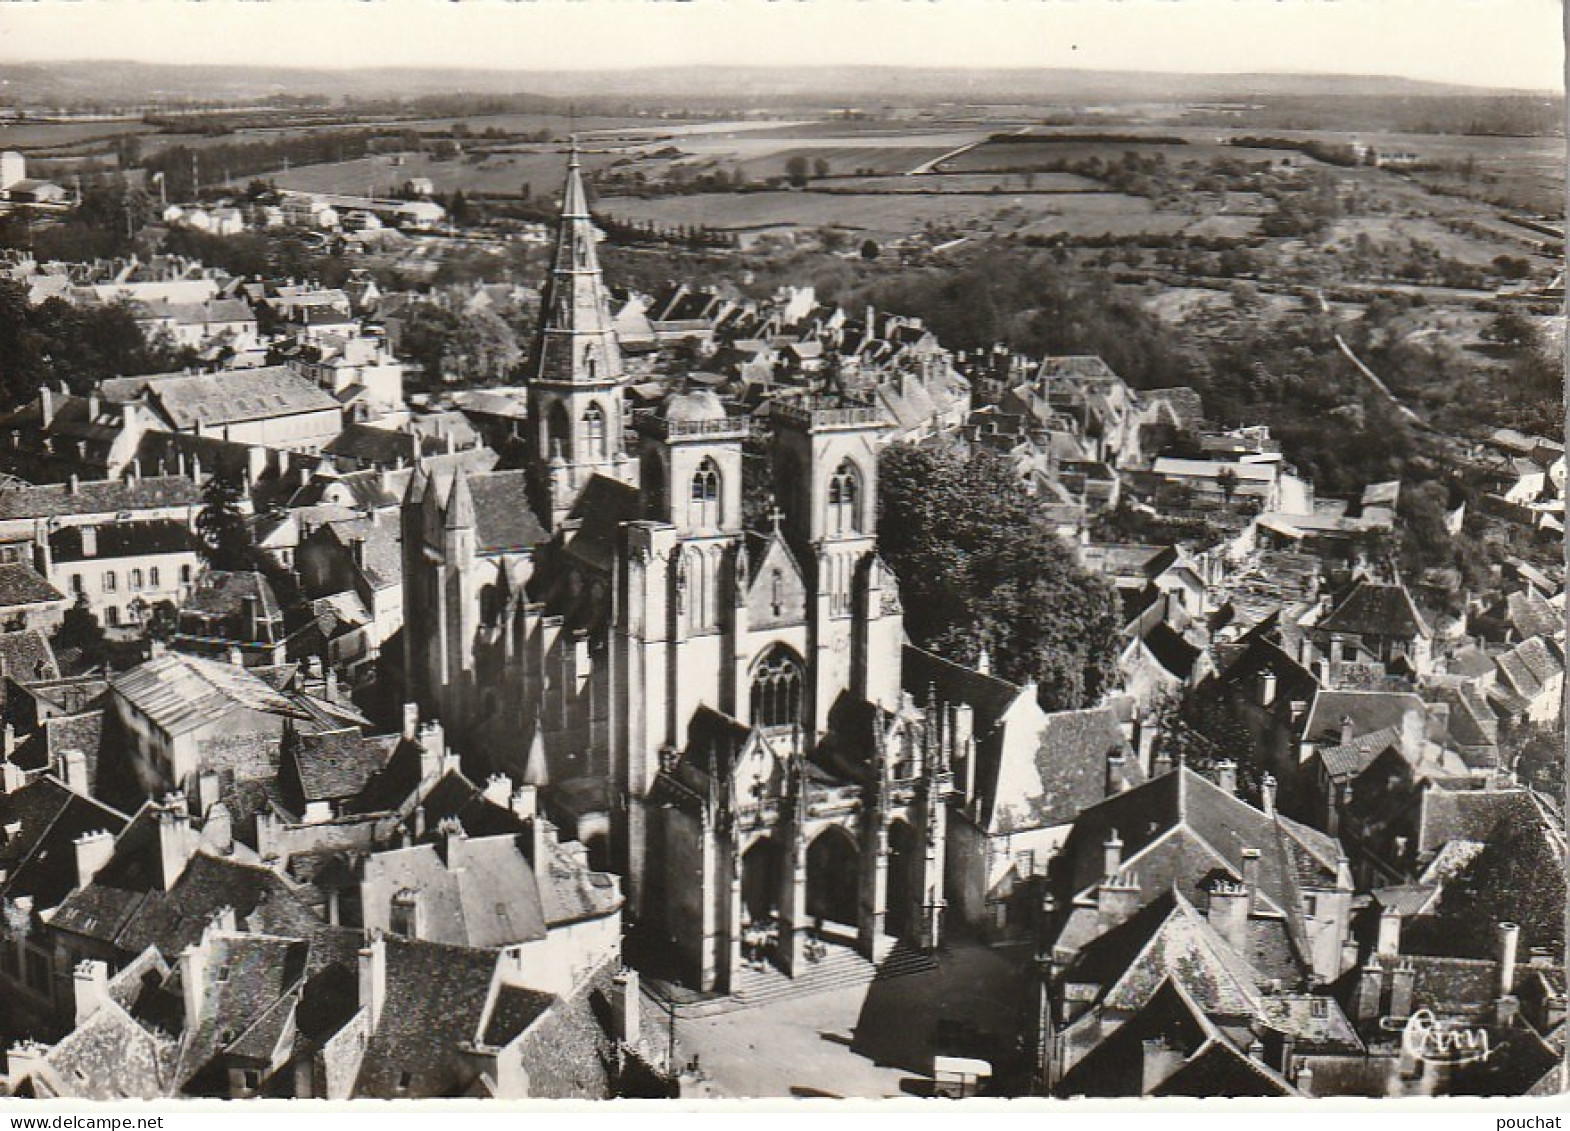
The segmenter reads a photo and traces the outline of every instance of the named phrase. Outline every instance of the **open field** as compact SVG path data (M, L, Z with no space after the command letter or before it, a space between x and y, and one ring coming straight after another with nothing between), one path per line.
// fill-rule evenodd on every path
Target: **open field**
M394 155L383 155L338 163L302 166L270 175L281 188L301 191L364 194L370 185L382 194L414 177L429 177L438 193L447 194L456 191L517 195L524 183L537 195L557 193L565 172L566 154L553 146L532 151L488 155L478 163L465 159L434 161L428 154L401 154L402 164L393 164ZM586 153L582 157L583 166L591 172L621 159L611 154Z
M77 145L100 139L106 140L121 136L148 132L152 129L140 120L92 121L55 123L33 122L0 122L0 149L13 149L26 153L33 150L47 150Z
M832 191L846 190L893 193L1031 193L1044 194L1097 192L1105 190L1099 182L1075 174L1051 172L1022 174L931 174L911 176L871 176L836 178L831 181L818 183L817 187Z
M761 227L813 228L830 225L860 230L874 235L897 236L917 231L929 224L969 231L1068 233L1086 235L1176 231L1193 219L1184 213L1160 213L1149 200L1108 192L1047 194L852 193L780 192L705 194L650 199L605 197L597 207L620 220L665 225L702 225L719 229L742 230Z

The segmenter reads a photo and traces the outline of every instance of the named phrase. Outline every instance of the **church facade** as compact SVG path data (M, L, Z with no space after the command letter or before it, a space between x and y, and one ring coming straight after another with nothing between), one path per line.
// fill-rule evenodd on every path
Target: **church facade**
M876 552L877 442L885 423L875 407L844 398L804 397L772 406L769 460L775 505L759 529L743 523L743 446L748 426L710 391L678 392L628 422L621 360L595 250L595 235L574 154L568 170L562 221L529 373L531 440L528 467L514 472L412 478L402 511L406 600L405 661L411 694L472 759L540 787L549 807L625 879L629 919L680 959L683 977L703 989L730 989L744 961L768 961L794 975L824 945L840 941L875 959L898 937L929 948L941 940L946 816L955 766L974 756L963 711L919 708L901 688L902 617L897 585Z

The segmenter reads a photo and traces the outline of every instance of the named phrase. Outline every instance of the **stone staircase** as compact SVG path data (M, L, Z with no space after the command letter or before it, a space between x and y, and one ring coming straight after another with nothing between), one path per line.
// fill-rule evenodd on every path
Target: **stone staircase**
M900 942L876 965L846 946L830 945L820 962L809 963L799 976L792 978L772 966L762 970L744 969L730 995L676 1004L677 1017L692 1018L709 1017L835 990L865 988L873 983L932 970L938 966L935 958Z

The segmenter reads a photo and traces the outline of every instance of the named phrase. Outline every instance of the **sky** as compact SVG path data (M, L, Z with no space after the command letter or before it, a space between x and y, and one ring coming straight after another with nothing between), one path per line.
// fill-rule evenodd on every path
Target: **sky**
M0 4L0 60L123 59L152 62L253 63L318 67L459 66L493 69L562 70L747 63L761 66L874 63L922 66L1070 67L1101 70L1379 74L1483 86L1560 90L1564 82L1562 0L687 0L38 0Z

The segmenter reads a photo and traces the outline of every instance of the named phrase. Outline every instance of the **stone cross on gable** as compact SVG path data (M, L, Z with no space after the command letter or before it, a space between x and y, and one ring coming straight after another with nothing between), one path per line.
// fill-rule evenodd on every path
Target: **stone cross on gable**
M778 535L782 523L786 516L784 511L778 506L776 498L772 493L769 497L769 508L767 512L767 517L771 523L773 532Z

